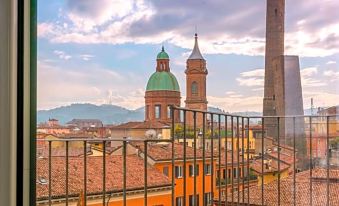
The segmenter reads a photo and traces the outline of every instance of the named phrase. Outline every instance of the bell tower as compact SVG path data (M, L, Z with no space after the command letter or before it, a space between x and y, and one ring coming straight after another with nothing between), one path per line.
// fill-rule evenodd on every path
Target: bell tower
M206 61L203 57L199 49L198 42L198 36L196 32L195 37L195 42L193 50L186 62L186 68L185 72L186 76L186 108L207 111L207 104L208 104L206 96L206 79L208 72L206 66ZM193 113L188 113L187 116L187 124L192 127L194 122L193 117ZM197 127L202 127L202 115L197 115Z

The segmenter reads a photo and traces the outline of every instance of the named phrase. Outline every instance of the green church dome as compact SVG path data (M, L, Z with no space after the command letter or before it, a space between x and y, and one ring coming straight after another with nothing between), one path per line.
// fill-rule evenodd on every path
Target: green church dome
M163 90L170 91L176 91L180 92L180 90L179 85L175 76L170 72L163 71L161 72L156 72L151 75L147 84L146 91L158 91L160 90L165 91Z
M162 45L162 49L160 53L159 54L158 52L157 59L169 59L169 55L165 52L164 48Z

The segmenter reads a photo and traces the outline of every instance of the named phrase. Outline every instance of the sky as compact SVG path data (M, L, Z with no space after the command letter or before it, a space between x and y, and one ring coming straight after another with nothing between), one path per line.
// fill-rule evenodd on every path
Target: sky
M170 57L171 72L175 74L179 82L182 98L185 99L185 73L186 61L194 44L194 32L198 32L200 49L207 62L208 75L207 80L207 96L210 106L218 107L228 112L247 111L262 111L264 71L265 24L266 1L261 0L110 0L38 0L38 109L49 109L74 103L112 104L131 109L135 109L144 106L144 93L148 79L155 70L156 56L163 44ZM285 55L299 55L304 103L304 108L310 108L311 97L316 108L339 104L339 0L286 0L285 33Z

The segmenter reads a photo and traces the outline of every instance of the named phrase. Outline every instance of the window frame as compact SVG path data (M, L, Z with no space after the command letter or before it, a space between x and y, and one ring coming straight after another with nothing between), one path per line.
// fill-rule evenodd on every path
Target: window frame
M179 179L183 178L183 166L179 165L176 165L175 168L175 178ZM178 171L177 169L178 167Z
M191 92L192 96L198 96L199 94L198 84L197 81L193 81L191 84Z
M154 115L155 119L161 119L161 104L155 104L154 109Z

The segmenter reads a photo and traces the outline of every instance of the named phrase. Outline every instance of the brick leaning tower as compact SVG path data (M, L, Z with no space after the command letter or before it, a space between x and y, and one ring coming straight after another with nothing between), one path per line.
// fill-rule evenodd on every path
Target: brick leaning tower
M266 34L265 69L265 81L263 107L263 116L291 116L302 115L304 114L299 62L298 56L284 56L284 27L285 5L285 0L267 0ZM281 140L285 140L289 137L293 137L294 133L298 137L302 137L304 134L304 122L303 118L297 118L294 120L291 118L279 118L279 128L278 125L278 118L266 118L265 121L266 135L277 139L278 135Z
M266 37L265 60L265 83L264 88L263 111L263 116L276 116L275 99L274 85L275 85L274 81L275 77L273 60L278 57L284 55L284 27L285 5L285 0L267 0L266 23ZM267 118L265 121L265 126L268 136L275 137L277 136L277 132L276 128L277 126L277 122L275 119Z
M207 104L208 104L206 96L206 77L208 73L206 66L206 61L203 57L199 49L198 42L198 37L195 33L195 44L193 50L186 63L186 71L185 69L186 77L186 108L207 111ZM188 126L192 127L194 123L193 114L189 111L186 116ZM202 127L203 121L202 114L197 114L196 121L198 129ZM207 127L207 121L206 124Z

